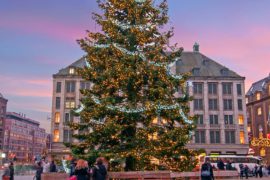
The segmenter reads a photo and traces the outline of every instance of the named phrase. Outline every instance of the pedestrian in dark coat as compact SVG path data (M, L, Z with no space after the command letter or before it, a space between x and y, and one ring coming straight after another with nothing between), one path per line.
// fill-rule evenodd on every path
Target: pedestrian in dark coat
M37 163L36 174L36 180L41 180L41 175L43 172L43 167L41 166L41 162L39 162Z
M263 176L263 171L262 170L263 166L260 166L258 170L259 177L262 178Z
M249 169L247 165L245 165L244 169L244 173L246 177L246 179L248 179L248 175Z
M53 160L50 165L50 172L57 172L56 166Z
M221 158L217 164L219 170L224 170L225 165L224 164L223 160Z
M201 168L201 180L214 180L214 177L213 170L211 165L208 161L204 163Z
M81 159L77 161L77 165L76 165L74 174L76 175L77 180L87 180L89 179L88 166L86 161Z
M14 180L14 166L12 161L9 166L10 174L10 180Z
M92 174L93 180L106 180L107 172L106 168L103 164L102 158L97 158L96 163L96 164L93 169L93 176Z

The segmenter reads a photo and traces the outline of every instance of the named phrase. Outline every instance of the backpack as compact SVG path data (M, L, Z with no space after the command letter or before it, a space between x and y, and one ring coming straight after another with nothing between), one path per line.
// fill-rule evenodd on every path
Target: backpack
M207 165L206 164L204 165L208 167L206 169L205 167L201 169L203 169L201 172L201 176L203 177L207 177L211 176L210 169L211 168Z

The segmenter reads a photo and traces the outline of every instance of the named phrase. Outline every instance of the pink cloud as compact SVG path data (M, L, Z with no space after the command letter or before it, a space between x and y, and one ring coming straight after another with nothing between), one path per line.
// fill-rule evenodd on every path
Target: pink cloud
M0 76L0 84L2 84L1 91L3 94L21 96L40 97L51 97L51 90L52 84L51 80L46 79L42 79L25 77L14 77Z

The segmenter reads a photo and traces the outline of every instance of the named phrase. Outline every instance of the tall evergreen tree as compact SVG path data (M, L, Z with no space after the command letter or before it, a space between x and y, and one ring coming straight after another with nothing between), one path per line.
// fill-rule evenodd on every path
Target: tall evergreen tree
M82 121L70 123L70 128L78 132L73 135L78 141L69 145L74 155L83 158L90 159L96 156L104 156L111 160L111 170L122 170L121 161L126 163L126 170L150 170L158 167L171 170L183 171L192 168L195 163L194 156L196 151L188 150L185 146L189 139L194 126L192 118L187 115L189 111L188 104L190 98L186 92L186 75L181 76L172 74L170 68L180 57L183 48L168 45L169 39L174 35L172 30L161 32L162 28L168 21L168 6L166 0L162 0L157 6L152 0L96 0L103 14L94 14L94 19L102 28L102 32L89 32L87 37L78 42L86 54L87 66L77 71L86 81L92 82L91 89L81 91L84 97L81 101L82 107L76 111ZM180 97L174 96L178 89L182 92Z

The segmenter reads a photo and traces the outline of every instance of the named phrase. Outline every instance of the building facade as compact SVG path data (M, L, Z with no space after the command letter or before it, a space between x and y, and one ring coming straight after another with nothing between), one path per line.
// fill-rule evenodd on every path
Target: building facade
M0 92L0 150L3 150L3 146L4 134L4 123L6 115L7 104L8 100L4 98L2 94Z
M197 115L199 118L196 131L193 140L189 143L188 147L196 149L205 149L208 154L212 153L227 154L247 154L248 150L248 140L246 114L245 97L244 82L245 78L240 76L234 72L210 59L199 52L199 47L197 43L194 47L194 52L183 52L181 58L171 70L176 74L191 72L193 73L189 80L193 83L193 87L189 87L189 93L194 96L194 100L190 103L191 115ZM66 124L70 121L80 121L70 115L70 110L75 107L79 107L80 103L79 99L81 98L80 89L90 88L90 83L83 80L76 73L76 68L85 67L85 60L82 58L69 66L60 70L57 74L53 75L52 124L52 134L53 138L52 149L52 154L65 153L69 151L62 143L72 141L71 132Z
M193 48L193 52L183 52L180 60L178 60L172 71L176 74L191 73L189 80L193 84L187 88L189 88L189 92L193 99L190 103L190 115L198 117L196 130L193 138L188 145L189 148L194 149L199 149L201 148L206 150L206 154L232 154L247 155L249 147L248 144L247 120L246 111L244 82L245 78L240 76L234 72L223 66L199 52L199 45L195 44Z
M47 134L44 129L39 127L40 123L36 121L26 117L25 115L12 112L8 112L6 115L5 124L4 128L5 130L3 149L4 153L6 153L8 159L15 159L20 162L29 162L33 161L35 157L41 157L43 153L46 148L46 144Z
M270 73L269 76L263 79L252 84L252 85L246 95L247 103L248 124L248 128L250 139L250 141L253 137L259 138L261 132L264 138L268 138L270 141ZM255 147L251 147L254 149L256 155L264 157L269 157L266 159L270 159L270 147L264 147L259 146Z

